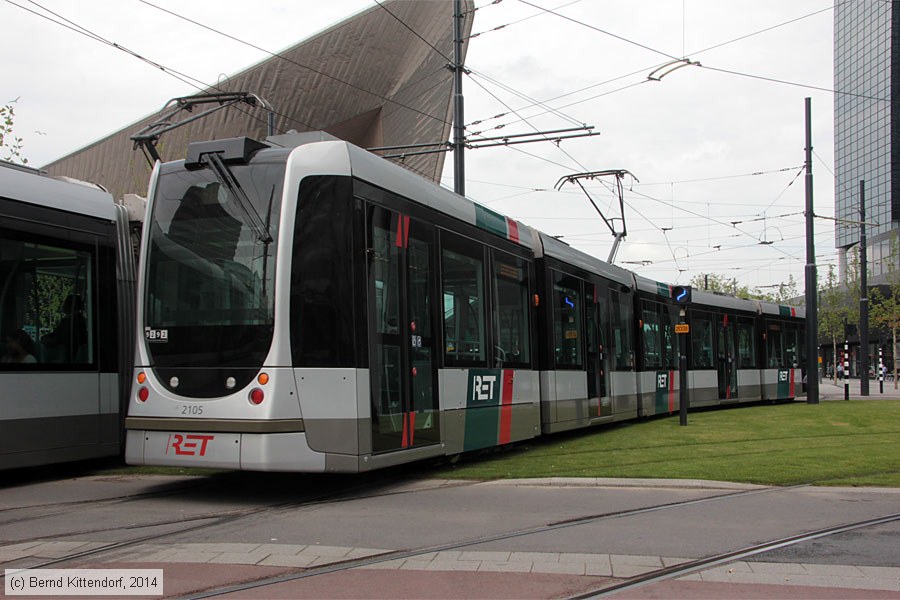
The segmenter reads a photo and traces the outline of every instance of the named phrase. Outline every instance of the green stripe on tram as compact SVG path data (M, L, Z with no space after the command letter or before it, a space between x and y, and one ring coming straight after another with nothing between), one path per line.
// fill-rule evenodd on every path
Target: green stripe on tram
M470 369L468 373L467 398L465 416L465 426L463 450L468 451L499 445L500 408L502 393L502 370Z
M777 382L776 397L779 399L786 399L791 397L790 390L790 369L779 369L777 375Z
M669 371L656 371L656 378L655 407L655 414L662 414L668 412L669 380L670 375Z
M498 213L480 205L475 204L476 218L476 225L481 228L504 237L508 237L508 231L506 218Z

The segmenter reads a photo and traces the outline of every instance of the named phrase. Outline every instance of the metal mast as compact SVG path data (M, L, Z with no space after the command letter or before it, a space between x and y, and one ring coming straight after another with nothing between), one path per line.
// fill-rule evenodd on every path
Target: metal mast
M462 52L463 41L462 36L464 15L462 0L454 0L454 63L451 67L454 73L454 93L453 97L454 109L453 125L454 137L453 145L454 153L454 192L465 197L465 178L464 155L465 140L464 123L464 106L462 90L463 63Z
M817 272L815 260L813 190L812 161L811 108L811 98L807 97L805 103L806 162L805 167L805 207L807 252L805 270L806 320L807 390L807 403L819 404L818 334L817 303Z

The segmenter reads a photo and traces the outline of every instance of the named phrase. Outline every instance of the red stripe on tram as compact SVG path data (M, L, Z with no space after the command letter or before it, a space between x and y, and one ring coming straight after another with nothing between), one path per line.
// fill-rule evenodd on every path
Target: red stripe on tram
M517 222L507 217L508 237L511 241L518 243L520 238L519 237L518 225Z
M668 393L668 404L669 412L674 412L675 404L675 390L674 379L675 371L670 369L668 377L669 386Z
M789 394L790 397L795 397L795 370L790 368Z
M408 415L409 425L409 429L408 440L409 446L413 446L414 444L415 421L416 413L411 411Z
M502 373L503 380L502 387L499 441L499 444L508 444L511 440L511 431L512 409L513 392L514 374L514 370L504 370Z
M407 423L406 414L404 413L402 417L402 434L401 447L404 448L408 447L407 435L408 435Z
M398 213L397 220L397 232L395 242L396 247L407 248L408 246L410 221L410 217Z

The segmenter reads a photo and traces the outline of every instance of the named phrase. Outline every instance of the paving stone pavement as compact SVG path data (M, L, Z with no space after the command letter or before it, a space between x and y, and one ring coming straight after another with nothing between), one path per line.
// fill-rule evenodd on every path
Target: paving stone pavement
M188 564L197 563L309 568L383 555L384 560L365 565L364 569L416 571L533 573L628 578L689 561L689 558L606 554L450 550L426 553L404 558L390 559L393 550L385 549L314 545L234 543L180 543L176 544L143 544L104 554L102 561L119 565L130 563ZM680 580L724 583L782 585L900 592L900 567L876 567L845 565L828 565L755 561L739 561L683 576ZM8 545L0 549L0 562L27 559L50 559L102 547L104 542L38 542Z

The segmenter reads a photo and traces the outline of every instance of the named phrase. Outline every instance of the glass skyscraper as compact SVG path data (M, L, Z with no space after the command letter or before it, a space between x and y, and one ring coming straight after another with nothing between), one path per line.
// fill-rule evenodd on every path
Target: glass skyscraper
M900 99L900 1L865 0L836 3L834 13L835 159L836 246L839 252L841 279L845 278L848 252L860 239L860 226L841 221L859 221L860 180L865 180L865 196L870 285L882 283L889 264L891 238L900 231L900 111L893 111L893 99Z

